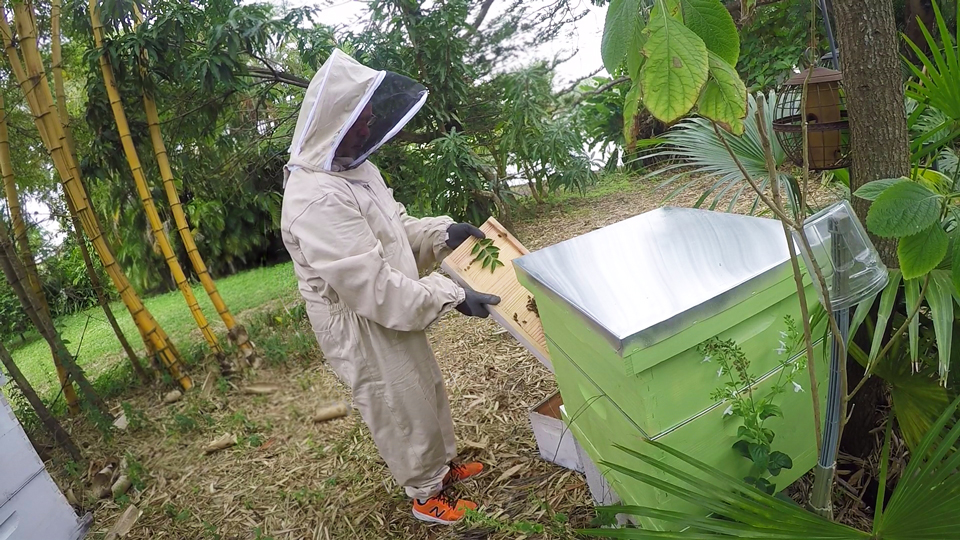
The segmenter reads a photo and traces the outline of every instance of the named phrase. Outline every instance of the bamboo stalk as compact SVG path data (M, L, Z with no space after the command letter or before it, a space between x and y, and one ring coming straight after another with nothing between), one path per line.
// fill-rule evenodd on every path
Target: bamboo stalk
M82 461L82 455L70 436L43 403L13 360L6 348L0 342L0 362L6 367L7 371L28 402L32 406L43 425L53 438L55 443L60 446L69 453L73 460L78 462Z
M236 344L248 365L254 362L256 353L244 327L237 323L221 296L208 270L196 244L180 200L174 177L160 128L159 116L155 100L144 89L143 96L144 107L154 152L157 160L166 196L182 242L190 260L192 266L217 312L227 328L230 340ZM148 76L144 68L144 76ZM138 23L140 17L138 12Z
M5 106L2 96L0 96L0 173L2 177L5 195L16 242L19 248L19 255L24 262L29 284L39 300L41 309L49 316L49 305L43 292L37 271L36 263L27 236L27 231L20 208L19 196L15 180L10 151ZM65 369L54 350L51 350L53 361L60 385L70 413L75 414L79 412L80 408L76 392L69 380Z
M135 373L143 383L148 383L151 379L139 361L138 357L121 329L111 308L85 242L77 211L70 197L65 197L73 227L73 231L84 262L85 268L103 312L128 358ZM74 161L77 162L75 142L73 138L70 118L66 102L65 86L63 76L60 30L61 0L53 0L51 6L51 44L52 64L58 116L66 138L68 152Z
M221 357L223 352L216 337L200 307L166 235L143 171L137 151L130 132L126 116L111 66L103 50L103 27L99 17L95 0L90 0L89 7L95 43L100 52L99 62L107 93L125 155L133 177L135 184L154 236L176 284L180 290L201 332L211 349Z
M103 237L97 217L90 205L75 161L64 148L64 134L56 114L55 108L36 43L35 28L32 24L32 2L25 0L14 5L18 31L15 36L5 19L5 13L0 9L0 36L12 69L25 96L38 129L64 187L65 193L73 202L77 210L84 231L90 239L105 269L143 336L147 338L160 361L185 390L192 387L192 380L182 369L179 353L165 332L142 302L117 262L107 242ZM21 46L24 53L22 64L17 46Z
M103 415L112 418L105 404L90 384L61 339L54 326L52 318L40 308L39 299L27 282L26 271L16 253L5 225L0 224L0 269L13 289L25 311L74 381L89 404L95 407Z

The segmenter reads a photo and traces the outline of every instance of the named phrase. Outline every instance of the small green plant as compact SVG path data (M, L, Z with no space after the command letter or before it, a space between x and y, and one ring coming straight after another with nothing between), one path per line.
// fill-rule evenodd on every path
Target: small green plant
M212 524L204 520L203 524L204 534L204 538L211 540L222 540L222 536L217 532L217 528Z
M142 464L135 457L132 453L128 452L125 454L126 468L126 474L131 483L132 487L139 491L143 491L145 488L146 471Z
M258 527L253 531L255 535L254 540L273 540L275 539L271 536L267 536L263 534L262 530Z
M230 390L230 386L229 382L226 378L222 377L218 377L216 384L217 390L219 394L223 395L227 394Z
M146 416L142 410L135 408L128 402L122 402L121 406L128 423L128 426L131 431L137 431L143 428L147 422Z
M803 391L802 386L794 380L796 374L806 367L806 358L789 361L802 341L802 334L791 317L787 316L785 320L787 330L782 332L778 348L774 352L779 355L781 368L777 380L768 393L761 395L757 392L758 378L750 372L750 362L740 347L732 340L724 340L714 337L700 345L698 350L703 356L703 362L714 362L719 366L717 377L725 378L724 383L711 394L711 398L718 402L729 401L729 405L724 412L724 416L731 415L740 418L742 425L738 428L737 439L733 446L734 450L753 463L744 481L771 495L776 491L776 486L764 477L768 472L771 476L778 476L783 469L791 469L793 465L791 458L783 452L770 450L776 435L773 430L765 426L766 421L773 417L784 417L781 408L774 403L776 398L790 389L795 392Z
M85 471L85 469L80 463L70 460L64 463L64 468L72 479L79 479Z
M475 244L471 252L475 257L471 263L481 262L483 268L489 268L492 274L496 269L505 265L499 259L500 248L495 245L492 239L487 238L479 241Z
M264 440L262 435L258 433L254 433L247 437L247 442L249 446L254 447L259 447L264 444Z
M176 523L179 524L189 520L191 516L191 512L186 508L178 510L172 503L166 503L162 508L165 515Z
M187 433L198 429L199 426L196 420L189 416L181 413L177 413L173 415L174 429L180 433Z

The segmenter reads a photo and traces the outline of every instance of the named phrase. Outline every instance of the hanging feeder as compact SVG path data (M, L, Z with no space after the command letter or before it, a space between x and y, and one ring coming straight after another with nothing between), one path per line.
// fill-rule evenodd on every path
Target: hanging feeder
M849 163L849 128L841 72L817 66L810 75L806 108L801 112L803 88L809 70L805 70L786 81L781 89L776 103L773 130L781 146L789 159L799 166L803 166L803 119L807 121L809 166L811 170L827 170L845 168Z

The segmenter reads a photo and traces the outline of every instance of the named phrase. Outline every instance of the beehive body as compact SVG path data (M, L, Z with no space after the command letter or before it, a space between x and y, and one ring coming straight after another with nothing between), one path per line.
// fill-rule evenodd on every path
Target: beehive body
M654 449L642 442L647 438L657 440L738 478L746 475L751 463L732 449L741 419L723 414L729 403L712 401L710 394L724 383L717 375L717 363L704 362L697 345L712 337L735 340L751 362L750 374L762 378L757 390L764 394L778 381L782 356L778 355L787 315L800 322L799 303L789 263L769 266L769 250L786 250L781 229L778 236L769 233L751 240L771 243L761 247L759 270L741 281L727 279L737 294L712 294L681 312L643 320L667 329L649 335L613 336L605 330L618 323L587 312L583 307L604 305L584 295L602 294L615 303L617 290L576 284L569 274L541 279L537 265L517 260L519 282L535 296L568 423L578 441L594 462L609 461L660 477L660 473L616 448L615 444L646 452ZM796 393L791 390L776 399L785 417L768 419L764 425L776 431L773 449L787 453L795 466L770 480L782 488L806 473L815 463L817 453L807 373L800 373L797 380L806 391ZM607 477L624 503L680 511L694 509L636 480L615 472ZM723 272L730 259L710 259L723 251L694 255L703 272ZM644 287L684 286L683 282L671 283L669 275L660 282L632 284L632 302L645 297ZM665 258L668 272L676 262L654 242L637 242L653 256ZM826 369L823 346L815 347L815 366L821 385ZM769 219L735 223L736 228L757 226L774 232ZM805 292L809 305L816 303L816 293L807 280ZM661 528L661 523L642 519L644 527ZM582 246L567 249L567 253L590 252ZM549 253L539 262L561 260ZM680 217L687 220L692 216L685 211ZM617 269L607 271L607 275L618 275ZM604 262L617 264L615 257ZM708 220L727 217L706 216Z

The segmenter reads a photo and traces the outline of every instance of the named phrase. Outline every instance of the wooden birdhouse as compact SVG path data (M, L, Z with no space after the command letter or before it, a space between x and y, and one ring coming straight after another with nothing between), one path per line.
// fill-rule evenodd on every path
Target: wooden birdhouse
M786 81L780 91L774 113L773 129L780 144L789 159L799 166L803 166L803 126L806 121L808 136L808 153L809 165L812 170L826 170L844 168L849 164L849 127L842 83L842 74L838 71L822 67L814 67L811 74L809 69L795 75ZM802 101L804 83L807 82L807 99L804 107Z

